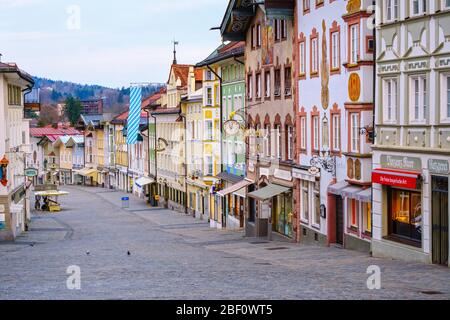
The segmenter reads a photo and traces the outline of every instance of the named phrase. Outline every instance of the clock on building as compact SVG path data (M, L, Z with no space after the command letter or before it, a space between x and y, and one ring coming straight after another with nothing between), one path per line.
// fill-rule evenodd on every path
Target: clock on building
M238 122L234 120L229 120L224 123L224 128L225 132L227 135L234 136L238 134L240 130L240 126Z

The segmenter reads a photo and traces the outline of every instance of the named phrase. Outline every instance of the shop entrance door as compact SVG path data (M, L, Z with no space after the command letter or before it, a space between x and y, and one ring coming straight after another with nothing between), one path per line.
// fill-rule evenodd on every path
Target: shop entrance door
M432 255L433 263L448 266L448 260L449 242L448 233L448 218L449 212L448 195L448 187L449 185L447 177L443 177L433 176L432 179Z
M336 196L336 243L340 245L344 245L344 215L343 204L343 200L341 196Z

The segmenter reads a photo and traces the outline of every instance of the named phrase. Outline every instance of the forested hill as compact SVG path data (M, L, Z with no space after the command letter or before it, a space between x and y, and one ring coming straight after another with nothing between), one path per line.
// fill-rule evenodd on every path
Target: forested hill
M64 102L68 96L72 96L82 100L99 99L104 98L104 111L118 113L126 109L129 102L129 88L109 88L97 85L86 85L65 81L56 81L44 78L34 77L35 81L35 88L40 88L41 105L55 105ZM159 90L163 84L158 85L156 84L143 88L143 97L146 97Z

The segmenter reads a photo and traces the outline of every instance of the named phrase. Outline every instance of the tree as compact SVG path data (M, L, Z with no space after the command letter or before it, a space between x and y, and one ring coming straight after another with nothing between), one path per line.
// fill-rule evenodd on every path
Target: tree
M53 105L43 105L40 112L38 122L38 126L43 127L47 125L57 123L59 120L59 113L57 107Z
M72 97L73 96L69 96L66 100L65 105L65 115L69 121L72 126L75 126L78 121L83 109L83 107L80 100Z

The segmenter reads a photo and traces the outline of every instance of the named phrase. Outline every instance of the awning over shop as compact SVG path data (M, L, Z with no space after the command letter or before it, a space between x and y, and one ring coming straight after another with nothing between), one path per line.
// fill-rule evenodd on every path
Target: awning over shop
M142 177L138 179L135 182L136 185L141 188L147 185L154 183L154 180L148 177Z
M220 172L216 177L217 179L221 179L226 181L229 182L233 183L237 183L243 180L245 178L226 172Z
M247 192L245 188L243 188L233 193L233 195L235 195L242 198L246 198L247 194Z
M356 199L356 194L357 194L362 191L362 188L357 186L349 186L349 187L342 189L341 194L342 197L345 198Z
M360 192L355 195L356 196L356 200L363 202L364 202L368 203L372 201L372 191L371 187Z
M421 174L417 172L410 172L394 170L386 169L375 169L372 173L372 182L374 183L391 186L412 189L416 189L420 178Z
M347 188L350 185L345 181L343 181L329 186L328 188L328 192L335 195L342 196L342 193L343 189Z
M76 172L76 174L77 174L84 177L89 177L94 175L98 173L99 172L95 169L91 168L84 168Z
M261 189L255 191L248 194L249 197L256 199L260 201L264 201L272 198L280 194L285 193L291 190L290 188L282 186L275 184L269 184L269 185Z
M218 192L218 195L223 197L227 195L249 186L249 185L253 183L247 180L243 180L233 185L232 186Z

